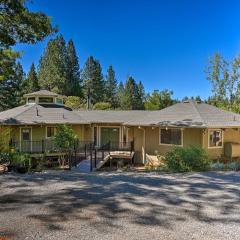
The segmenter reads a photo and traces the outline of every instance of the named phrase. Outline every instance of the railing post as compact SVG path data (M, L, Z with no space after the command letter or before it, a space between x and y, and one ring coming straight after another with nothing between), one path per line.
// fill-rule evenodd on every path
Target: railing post
M85 152L85 159L87 159L87 144L85 142L85 150L84 148Z
M94 161L94 168L96 168L97 164L97 151L95 147L94 152L95 153L94 156L95 154Z
M93 171L92 160L92 144L90 144L90 171L92 172Z
M44 139L42 139L42 152L43 154L45 150L44 143Z

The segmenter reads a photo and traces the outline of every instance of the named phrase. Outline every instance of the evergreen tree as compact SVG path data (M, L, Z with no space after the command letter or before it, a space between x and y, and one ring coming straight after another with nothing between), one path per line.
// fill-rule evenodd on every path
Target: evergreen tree
M117 105L117 81L115 77L115 73L112 66L110 65L107 71L107 73L105 85L105 94L106 102L108 102L115 108Z
M14 74L11 74L8 79L3 79L5 80L0 81L0 111L3 111L8 109L13 108L19 105L22 97L22 85L24 81L24 73L22 67L20 63L15 63L13 70L14 70Z
M66 95L69 96L80 96L82 95L81 90L80 73L80 69L78 59L73 41L71 40L70 40L67 45L67 68L68 72L66 82Z
M104 81L102 73L102 71L100 63L91 56L87 59L87 60L84 66L83 73L82 71L82 76L84 92L84 98L87 99L89 98L91 103L93 105L98 102L103 102L104 100Z
M40 88L38 82L37 74L36 72L34 63L33 62L30 68L30 70L24 83L23 89L24 93L29 93L34 92L40 90Z
M133 78L130 76L127 81L124 88L124 93L122 103L122 109L126 109L133 110L141 109L142 108L141 103L142 105L141 101L138 86Z
M49 41L46 48L44 53L40 60L39 67L38 76L39 84L42 89L46 89L57 93L66 95L67 93L66 85L68 72L67 69L67 53L65 41L62 35L60 35L54 39Z
M125 91L123 82L121 80L118 86L117 93L117 107L121 109L124 109L123 104L124 106L124 100L123 102L124 95L124 91Z
M140 81L137 86L137 90L135 98L136 98L136 104L135 109L139 110L143 110L144 109L145 93L144 87L141 81Z

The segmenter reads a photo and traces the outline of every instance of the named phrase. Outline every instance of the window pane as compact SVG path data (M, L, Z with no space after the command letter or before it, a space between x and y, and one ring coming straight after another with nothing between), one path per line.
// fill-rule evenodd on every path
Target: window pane
M35 103L35 97L31 97L29 98L28 99L28 103Z
M47 127L47 137L49 138L54 136L54 127Z
M22 140L26 141L30 141L30 129L22 129Z
M209 132L209 146L212 147L219 147L217 146L221 147L222 145L222 131L220 130L213 130Z
M49 97L40 97L39 99L39 103L53 103L53 98Z
M169 144L178 145L182 145L182 143L181 130L179 129L171 129L165 130L167 129L161 129L161 134L160 138L161 136L160 142L163 144Z

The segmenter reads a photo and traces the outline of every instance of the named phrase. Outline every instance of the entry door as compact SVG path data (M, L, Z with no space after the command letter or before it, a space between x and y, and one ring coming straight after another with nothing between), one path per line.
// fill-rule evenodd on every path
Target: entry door
M21 128L21 151L24 152L31 152L32 147L31 134L32 129L30 128Z
M101 130L101 146L105 145L106 144L110 141L113 143L119 143L119 128L112 128L102 127Z

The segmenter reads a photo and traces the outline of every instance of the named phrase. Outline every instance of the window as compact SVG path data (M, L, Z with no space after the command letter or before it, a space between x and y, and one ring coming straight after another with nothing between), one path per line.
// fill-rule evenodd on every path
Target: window
M57 104L61 104L62 106L63 103L63 99L59 98L56 98L56 102Z
M47 127L47 132L46 130L47 134L47 138L50 138L54 136L55 134L55 127Z
M160 129L160 144L173 145L182 145L182 130L180 129Z
M51 97L39 97L39 103L53 103L53 98Z
M35 103L35 97L29 97L28 99L28 103Z
M25 141L30 141L30 129L25 128L27 129L22 129L22 140Z
M222 130L209 130L209 148L220 147L224 146L223 145L222 136Z

